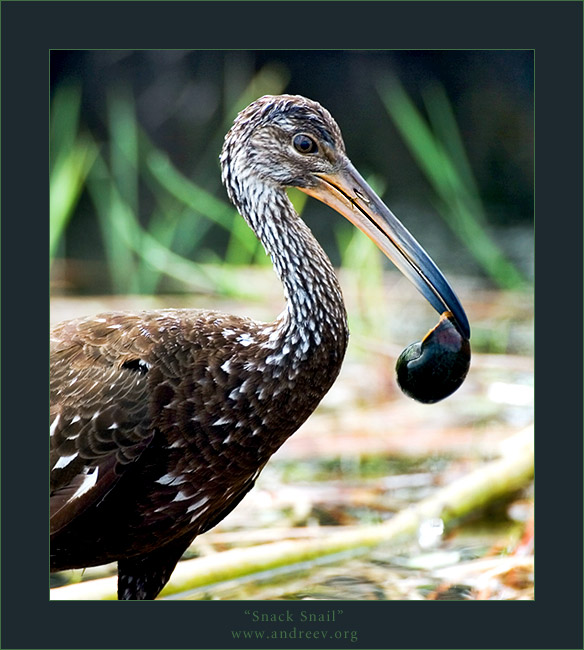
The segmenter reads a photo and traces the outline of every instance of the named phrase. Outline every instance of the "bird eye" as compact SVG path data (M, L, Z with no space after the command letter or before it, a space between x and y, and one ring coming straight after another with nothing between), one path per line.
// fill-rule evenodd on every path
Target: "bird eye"
M303 154L314 153L318 150L316 142L310 137L304 134L299 134L293 137L293 145L297 151Z

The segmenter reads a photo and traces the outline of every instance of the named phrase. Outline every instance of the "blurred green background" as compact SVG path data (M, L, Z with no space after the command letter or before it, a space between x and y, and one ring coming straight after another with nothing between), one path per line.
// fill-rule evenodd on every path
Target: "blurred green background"
M350 159L446 273L473 277L485 287L518 290L529 288L533 274L533 56L531 51L51 51L51 242L51 273L53 294L174 293L198 291L238 296L250 291L234 271L244 266L269 264L260 245L228 201L221 183L218 158L223 139L237 112L262 94L299 93L323 103L340 125ZM292 191L292 200L337 266L363 269L373 278L388 263L379 256L373 245L347 222L317 202Z

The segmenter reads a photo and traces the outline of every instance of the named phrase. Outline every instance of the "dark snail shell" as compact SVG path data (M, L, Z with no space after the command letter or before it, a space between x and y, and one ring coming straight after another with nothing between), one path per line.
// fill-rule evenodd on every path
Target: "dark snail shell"
M422 403L434 403L447 397L457 390L463 382L469 370L471 354L469 341L463 337L451 319L451 313L445 312L441 317L439 322L423 339L408 346L401 354L396 362L397 379L401 389L405 394Z

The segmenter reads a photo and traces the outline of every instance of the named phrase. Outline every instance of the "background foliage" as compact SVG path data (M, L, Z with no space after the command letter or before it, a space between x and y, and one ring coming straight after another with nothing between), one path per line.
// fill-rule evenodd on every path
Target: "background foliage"
M447 274L470 274L502 288L521 288L532 278L533 114L533 53L514 51L53 51L51 55L51 250L53 289L75 293L144 293L199 290L244 295L248 289L232 271L243 265L268 263L260 245L228 201L220 181L218 158L224 135L237 112L262 94L286 92L308 96L326 105L340 125L351 159ZM342 219L298 192L291 197L335 264L358 269L374 278L385 263L369 241Z

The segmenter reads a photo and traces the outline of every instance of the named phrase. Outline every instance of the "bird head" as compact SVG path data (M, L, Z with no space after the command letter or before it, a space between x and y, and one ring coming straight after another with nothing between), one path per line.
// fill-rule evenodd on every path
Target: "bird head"
M271 184L281 187L296 187L300 188L315 187L319 182L318 175L335 173L343 167L346 161L345 148L340 129L328 111L318 103L300 96L285 95L275 96L267 95L255 101L239 114L226 137L221 157L224 180L229 190L230 170L237 170L236 179L244 179L250 175L264 183Z
M264 96L251 104L239 114L226 137L221 156L222 174L230 198L243 213L265 188L279 189L295 187L330 206L367 234L407 278L413 283L439 314L450 312L457 327L465 339L470 338L470 327L464 310L444 276L422 247L388 208L354 167L346 154L340 129L328 111L316 102L300 96L282 95L278 96Z

